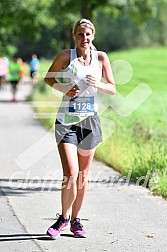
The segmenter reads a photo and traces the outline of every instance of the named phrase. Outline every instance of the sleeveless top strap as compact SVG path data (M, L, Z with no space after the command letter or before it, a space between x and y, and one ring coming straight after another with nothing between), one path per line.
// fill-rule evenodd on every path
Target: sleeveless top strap
M74 60L77 56L76 53L76 49L74 48L75 49L70 49L71 52L70 57L70 62Z
M92 51L92 58L91 65L96 65L94 64L99 65L98 56L98 54L96 50L92 50L91 53Z

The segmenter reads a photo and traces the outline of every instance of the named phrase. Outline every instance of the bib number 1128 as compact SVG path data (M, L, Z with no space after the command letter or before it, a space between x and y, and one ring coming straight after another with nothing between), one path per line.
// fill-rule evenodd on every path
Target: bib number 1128
M84 111L92 109L91 108L91 103L76 103L74 102L73 104L74 110Z
M94 97L77 97L75 98L70 100L69 112L82 113L89 113L94 111Z

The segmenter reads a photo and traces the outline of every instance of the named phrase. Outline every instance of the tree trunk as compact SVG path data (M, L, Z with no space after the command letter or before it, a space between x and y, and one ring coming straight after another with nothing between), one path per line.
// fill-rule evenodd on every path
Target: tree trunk
M81 17L84 18L90 19L92 18L92 14L95 7L95 3L94 5L90 0L82 0L81 11Z

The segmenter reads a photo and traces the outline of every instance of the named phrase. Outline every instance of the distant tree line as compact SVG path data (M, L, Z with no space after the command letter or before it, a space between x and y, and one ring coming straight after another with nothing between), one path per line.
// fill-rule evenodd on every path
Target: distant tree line
M64 48L69 48L74 46L71 34L74 23L81 17L90 18L95 25L96 29L95 45L98 49L108 51L117 50L139 46L163 46L167 45L167 24L166 20L167 12L167 0L80 0L76 1L68 0L40 0L36 1L32 0L6 0L0 2L0 54L5 54L11 56L16 53L25 60L30 59L31 54L35 52L41 57L49 58L53 58L58 51Z

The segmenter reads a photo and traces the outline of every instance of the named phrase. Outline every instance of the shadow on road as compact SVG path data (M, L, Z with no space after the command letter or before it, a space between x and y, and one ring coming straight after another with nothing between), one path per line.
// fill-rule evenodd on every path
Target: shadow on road
M5 234L7 235L3 234L5 235L0 235L0 242L14 241L27 240L32 240L36 239L39 240L37 239L44 240L51 240L51 238L45 234Z
M11 242L16 241L33 240L47 241L51 241L55 240L53 239L46 234L5 234L1 235L0 236L0 242ZM69 234L62 233L64 234L59 235L63 237L75 238L73 234L71 234L67 233Z

